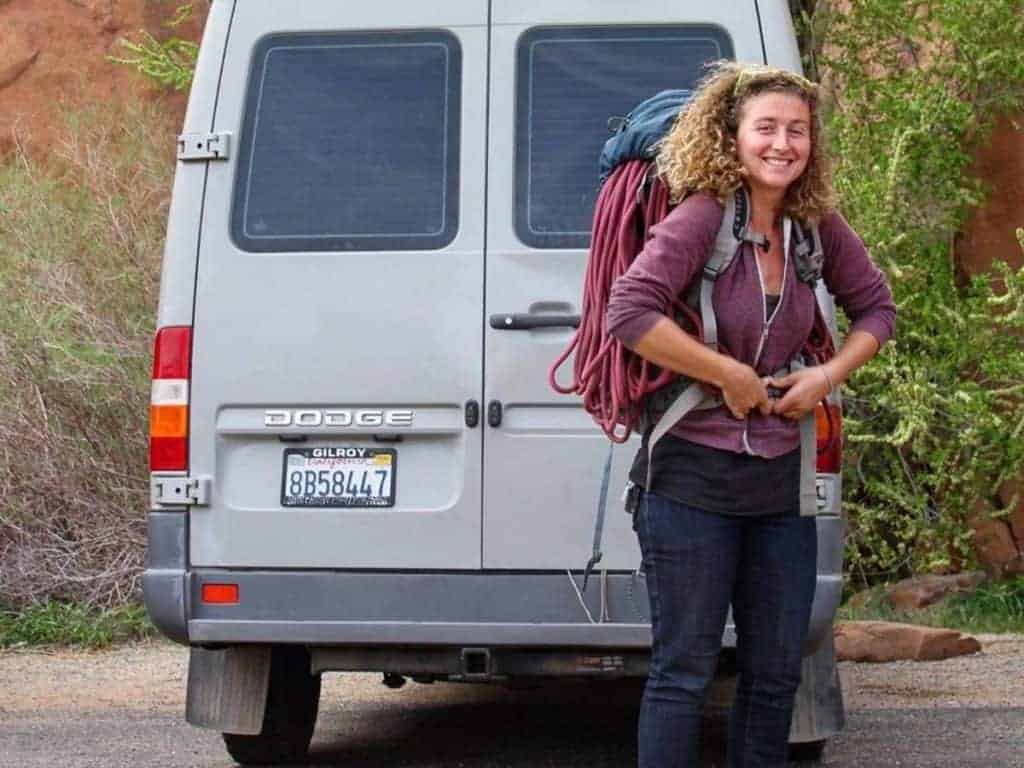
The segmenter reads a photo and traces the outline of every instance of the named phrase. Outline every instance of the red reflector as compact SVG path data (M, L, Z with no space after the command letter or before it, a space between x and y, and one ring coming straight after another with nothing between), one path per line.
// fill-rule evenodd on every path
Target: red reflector
M188 326L169 326L160 329L157 333L155 341L152 379L190 379L191 337L192 328Z
M240 595L239 586L236 584L222 584L206 583L201 586L202 602L213 604L238 604Z
M150 442L150 471L187 471L187 437L151 437Z
M824 406L819 403L816 407L817 461L817 471L823 473L839 473L842 465L842 415L840 406L829 403L827 413Z

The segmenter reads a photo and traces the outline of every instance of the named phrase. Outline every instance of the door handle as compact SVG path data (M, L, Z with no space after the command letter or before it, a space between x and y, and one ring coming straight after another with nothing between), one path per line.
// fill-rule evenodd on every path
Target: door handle
M467 427L474 428L478 425L480 414L480 406L477 400L468 400L465 404L464 408L465 422Z
M497 400L493 400L488 404L487 413L488 424L493 428L499 427L502 423L503 411L502 403Z
M580 324L580 314L532 314L514 313L512 314L494 314L489 317L490 328L497 330L530 330L540 328L578 328Z

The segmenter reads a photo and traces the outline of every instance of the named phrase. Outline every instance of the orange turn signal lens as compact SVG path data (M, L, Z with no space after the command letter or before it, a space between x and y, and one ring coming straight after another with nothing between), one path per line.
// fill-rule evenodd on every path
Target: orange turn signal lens
M201 590L202 602L209 604L238 604L240 595L239 585L235 584L204 583Z
M150 437L186 437L188 433L188 407L184 405L150 405Z

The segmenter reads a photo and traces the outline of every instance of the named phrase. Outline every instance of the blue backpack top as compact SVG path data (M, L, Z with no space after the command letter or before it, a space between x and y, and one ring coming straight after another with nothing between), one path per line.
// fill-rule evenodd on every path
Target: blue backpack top
M672 89L662 91L640 103L624 118L613 118L608 122L615 134L606 141L600 156L600 181L602 185L618 164L635 159L651 160L657 152L657 144L671 128L681 108L692 97L692 91L685 89Z

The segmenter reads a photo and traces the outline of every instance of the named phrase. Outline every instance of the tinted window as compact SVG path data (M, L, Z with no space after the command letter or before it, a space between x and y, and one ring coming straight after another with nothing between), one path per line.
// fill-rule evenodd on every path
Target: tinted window
M458 221L458 158L461 56L457 38L441 30L417 32L271 36L256 47L248 91L232 217L232 235L240 247L249 251L431 249L443 248L455 237Z
M636 104L664 89L692 87L701 76L705 62L734 56L731 43L723 30L714 27L688 26L684 27L538 28L525 33L518 46L516 177L517 197L516 226L518 237L529 246L540 248L585 248L589 245L591 221L598 184L598 159L605 140L609 137L608 118L626 115Z

